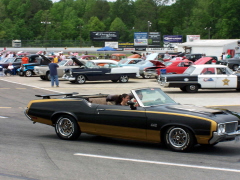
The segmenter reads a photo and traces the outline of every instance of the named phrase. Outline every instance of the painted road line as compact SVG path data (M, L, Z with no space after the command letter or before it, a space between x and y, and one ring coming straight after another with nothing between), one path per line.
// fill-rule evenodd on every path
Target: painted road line
M1 116L0 117L1 118L7 118L9 117Z
M123 158L117 157L105 156L89 154L77 153L76 153L73 155L79 156L83 156L87 157L98 158L114 160L126 161L135 162L143 163L154 164L169 166L174 166L183 167L199 169L211 170L222 171L231 172L235 172L240 173L240 170L236 169L223 168L217 167L202 166L186 164L174 163L163 162L157 161L153 161L145 160L135 159Z
M35 86L25 84L21 83L19 83L7 80L3 79L0 79L0 80L8 82L17 84L30 87L44 90L58 93L66 93L64 92L54 91L50 89L42 88Z

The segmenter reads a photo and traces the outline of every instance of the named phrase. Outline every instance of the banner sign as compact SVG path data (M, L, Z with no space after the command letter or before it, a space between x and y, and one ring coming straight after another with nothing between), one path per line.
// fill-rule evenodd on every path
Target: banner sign
M146 51L146 48L135 48L136 51Z
M163 38L164 43L182 43L183 40L182 35L164 35Z
M118 48L118 42L105 42L105 48L107 46L111 47L115 49Z
M160 46L160 42L161 38L160 36L160 32L149 32L148 44L151 45Z
M146 32L134 32L134 46L147 46L148 44L148 33Z
M195 41L196 40L200 40L200 35L187 35L186 37L186 41L189 42Z
M118 41L119 37L119 32L117 31L101 32L103 31L91 31L90 34L90 39L93 41Z
M119 42L118 45L119 48L134 48L134 43L132 42Z

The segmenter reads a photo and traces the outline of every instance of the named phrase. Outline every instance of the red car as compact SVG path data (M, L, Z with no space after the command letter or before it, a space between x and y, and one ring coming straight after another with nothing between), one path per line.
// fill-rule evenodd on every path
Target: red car
M192 66L193 62L188 60L171 60L163 63L161 63L162 67L154 67L146 68L144 72L144 75L147 77L155 76L156 80L160 74L161 73L165 73L182 74L191 64Z

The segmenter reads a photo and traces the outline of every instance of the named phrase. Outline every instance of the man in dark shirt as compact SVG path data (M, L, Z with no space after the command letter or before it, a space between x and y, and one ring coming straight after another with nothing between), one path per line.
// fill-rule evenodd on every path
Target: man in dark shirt
M58 64L57 64L52 61L54 61L53 59L49 65L50 72L51 82L51 86L54 87L54 81L56 85L56 87L59 87L59 83L58 78L57 68L59 67Z

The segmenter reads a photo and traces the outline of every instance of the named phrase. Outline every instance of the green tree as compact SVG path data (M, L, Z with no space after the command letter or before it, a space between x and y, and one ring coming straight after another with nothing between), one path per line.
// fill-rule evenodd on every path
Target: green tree
M120 41L124 42L129 40L128 37L129 32L128 31L126 26L121 19L117 17L112 23L110 27L110 31L118 31L120 35L119 41Z

